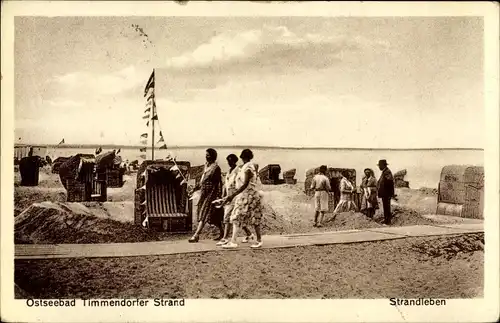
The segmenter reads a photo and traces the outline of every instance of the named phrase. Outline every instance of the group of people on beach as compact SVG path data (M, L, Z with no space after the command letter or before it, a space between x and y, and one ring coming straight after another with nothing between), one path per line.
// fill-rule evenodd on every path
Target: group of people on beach
M259 248L263 246L260 226L263 212L262 197L256 187L258 179L257 169L253 161L253 152L249 149L244 149L238 158L235 154L229 154L226 158L229 168L223 183L221 169L217 162L217 151L209 147L206 151L206 162L201 179L194 189L200 191L197 209L198 225L196 230L189 242L194 243L198 242L201 232L207 223L216 226L219 230L219 236L215 238L217 246L224 248L238 248L237 235L242 229L245 234L242 243L252 242L251 248ZM390 204L391 199L396 198L395 194L393 177L386 160L380 160L377 165L382 172L380 178L376 180L374 171L369 168L365 169L360 188L362 192L361 197L361 212L373 220L376 211L379 207L378 197L382 200L384 219L383 223L389 225L392 219ZM327 175L327 166L321 166L318 173L313 178L310 189L315 191L314 199L315 208L314 227L321 227L325 213L329 211L329 193L332 189L330 180ZM334 211L334 219L336 215L343 212L358 211L357 207L353 200L354 186L350 181L348 172L342 171L339 185L340 199ZM254 228L255 236L249 229ZM243 164L238 165L239 158ZM228 235L232 227L232 235Z
M382 199L382 204L384 215L384 219L383 224L390 225L392 220L391 206L390 203L391 199L397 199L395 192L393 175L389 168L386 160L380 160L377 164L381 172L380 178L377 181L374 171L370 168L366 168L360 185L361 195L360 211L369 218L373 219L376 211L379 207L378 198ZM329 209L329 202L330 198L329 194L332 190L330 179L326 176L327 166L324 165L319 168L319 173L314 176L311 185L311 190L314 190L315 211L314 224L315 227L321 227L324 215ZM359 210L353 200L353 195L355 191L355 187L348 178L349 174L347 170L341 171L341 178L339 186L340 194L340 199L333 213L334 214L333 221L337 214L344 212L356 212Z
M203 174L199 184L195 189L200 189L200 195L197 208L198 224L196 231L188 242L195 243L199 241L199 235L207 223L217 226L220 232L216 244L224 248L238 248L237 240L240 229L244 231L246 235L242 242L246 243L255 240L251 248L260 248L262 244L260 225L262 217L262 205L261 196L256 187L258 176L256 166L252 161L254 153L249 149L244 149L239 156L243 164L238 166L238 157L234 154L228 155L226 159L229 166L229 170L226 175L223 184L221 168L217 163L217 152L210 147L206 152L206 162ZM250 226L255 230L255 237L250 230ZM229 239L229 232L232 225L232 234Z

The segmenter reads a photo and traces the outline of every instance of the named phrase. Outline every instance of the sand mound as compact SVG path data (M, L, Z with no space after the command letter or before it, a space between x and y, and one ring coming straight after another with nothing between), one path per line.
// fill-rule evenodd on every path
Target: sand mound
M43 202L34 204L15 218L15 243L92 243L115 242L135 242L151 240L158 240L151 233L131 223L127 223L113 220L105 208L95 206L90 208L85 205L78 203Z
M62 188L54 188L32 187L15 187L14 194L14 215L17 216L34 203L39 203L45 201L62 202L66 201L66 191Z
M346 230L379 227L383 219L383 210L379 208L373 220L360 213L344 213L338 214L333 220L333 214L328 212L325 216L325 221L323 229L316 229L312 228L314 213L315 213L313 199L305 194L302 190L300 184L295 185L264 185L260 188L263 192L263 201L265 210L263 223L268 223L268 227L263 226L268 232L279 233L290 233L307 232L313 230ZM397 226L426 224L430 224L435 222L421 216L424 212L419 212L409 206L418 206L422 210L430 207L421 204L424 198L414 190L404 189L402 198L397 202L393 202L392 208L393 218L392 226ZM435 196L430 198L435 200Z
M426 256L432 258L443 257L450 259L461 253L472 253L475 251L484 251L484 233L479 233L477 234L471 234L452 237L441 238L430 241L426 241L413 245L412 249Z

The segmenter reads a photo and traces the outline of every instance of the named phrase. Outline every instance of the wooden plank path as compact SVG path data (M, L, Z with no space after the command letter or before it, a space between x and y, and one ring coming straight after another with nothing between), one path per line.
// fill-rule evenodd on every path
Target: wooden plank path
M30 244L15 244L15 259L40 259L73 258L120 257L179 254L216 251L233 252L240 250L250 249L249 245L240 243L237 249L223 249L216 246L213 240L203 240L197 243L190 243L184 239L174 241L165 241L130 243L84 244L58 244L52 245ZM444 224L434 225L420 225L397 227L384 227L355 230L314 233L285 235L273 235L263 236L263 249L270 248L280 248L319 245L354 243L400 239L411 237L436 236L476 233L484 232L483 222L479 223Z

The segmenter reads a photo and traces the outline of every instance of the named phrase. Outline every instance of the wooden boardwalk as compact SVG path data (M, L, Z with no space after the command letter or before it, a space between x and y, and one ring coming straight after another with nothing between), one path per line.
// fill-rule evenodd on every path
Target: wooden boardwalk
M241 250L250 249L248 244L239 244L239 248L227 250L216 246L213 240L203 240L197 243L189 243L185 240L130 243L86 244L67 244L45 245L37 244L25 245L15 244L15 259L38 259L73 258L120 257L160 255L219 251L226 252L234 252ZM395 227L384 227L355 230L300 234L263 236L263 249L270 248L281 248L318 245L356 243L397 239L402 239L411 237L440 236L484 232L483 223L463 223L457 224L422 225Z

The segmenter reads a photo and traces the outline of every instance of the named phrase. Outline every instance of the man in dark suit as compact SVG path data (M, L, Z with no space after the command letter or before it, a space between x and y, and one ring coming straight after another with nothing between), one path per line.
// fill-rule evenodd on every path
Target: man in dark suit
M395 198L394 181L392 173L388 167L387 168L388 164L386 160L380 160L378 163L378 167L382 172L380 177L378 181L378 195L382 200L383 209L384 215L384 221L383 223L388 225L391 224L392 215L391 211L391 207L390 203L392 198Z

